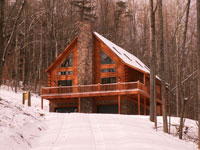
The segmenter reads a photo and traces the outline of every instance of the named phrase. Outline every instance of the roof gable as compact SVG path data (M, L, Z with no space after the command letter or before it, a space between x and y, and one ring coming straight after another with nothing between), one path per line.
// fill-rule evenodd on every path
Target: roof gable
M142 71L143 72L150 73L150 69L139 59L135 56L125 50L112 42L105 38L101 35L96 32L93 33L106 45L118 56L121 60L129 66L132 66L130 67L136 68Z
M47 68L46 72L50 72L55 68L62 63L71 52L72 49L74 45L77 41L78 37L76 37L64 50L61 54L60 52L60 54L52 64Z

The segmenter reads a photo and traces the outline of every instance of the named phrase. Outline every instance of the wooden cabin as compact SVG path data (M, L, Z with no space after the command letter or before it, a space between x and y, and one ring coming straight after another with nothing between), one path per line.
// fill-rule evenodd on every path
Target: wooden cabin
M49 67L47 70L48 76L48 87L42 87L41 91L42 103L43 108L43 99L49 100L50 112L72 112L95 113L108 113L131 114L142 114L144 115L149 114L150 96L150 69L139 59L122 48L118 46L101 35L96 32L91 31L92 26L88 23L80 24L80 30L78 35L64 50ZM162 107L160 92L160 82L157 78L156 88L157 96L157 108L158 114L161 114L161 105Z

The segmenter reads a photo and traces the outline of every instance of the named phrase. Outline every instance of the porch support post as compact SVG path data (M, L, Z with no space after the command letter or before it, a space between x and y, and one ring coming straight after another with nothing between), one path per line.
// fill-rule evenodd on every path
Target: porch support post
M144 115L146 115L146 97L144 97Z
M119 94L118 97L118 114L121 114L121 98Z
M78 99L78 111L80 114L81 108L80 104L81 106L80 96Z
M41 97L41 109L43 109L43 97Z
M162 115L162 105L160 105L160 115Z
M143 78L144 85L146 85L146 73L145 75L144 73Z
M138 94L138 115L140 115L140 94Z

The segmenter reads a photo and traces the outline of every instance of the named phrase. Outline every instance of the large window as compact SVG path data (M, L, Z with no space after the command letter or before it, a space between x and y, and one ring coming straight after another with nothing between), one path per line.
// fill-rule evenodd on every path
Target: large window
M103 84L116 83L116 77L109 77L105 78L101 78L101 83Z
M74 54L70 53L66 60L61 64L61 67L72 67L73 65L73 55Z
M114 62L108 55L103 52L103 50L101 50L101 64L114 64Z
M104 68L106 69L101 69L102 74L103 73L110 72L116 72L116 68Z
M72 86L72 80L59 80L58 82L58 86Z

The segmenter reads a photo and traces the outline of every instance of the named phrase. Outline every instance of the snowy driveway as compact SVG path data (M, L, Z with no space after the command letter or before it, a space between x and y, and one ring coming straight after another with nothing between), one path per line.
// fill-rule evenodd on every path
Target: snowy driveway
M185 142L178 139L169 135L165 134L161 132L157 132L152 129L153 124L148 121L147 117L141 116L114 115L92 114L81 114L77 113L65 114L47 113L45 124L47 128L38 140L37 144L34 143L33 150L195 150L196 148L195 144Z

